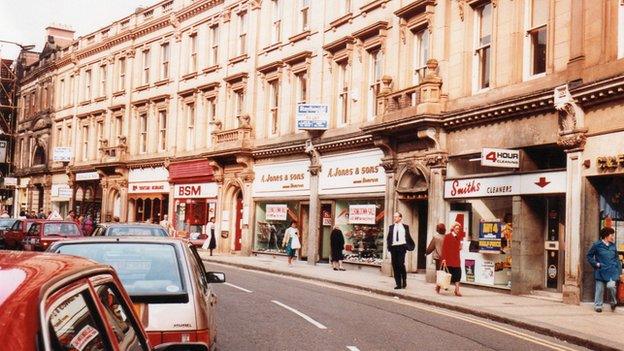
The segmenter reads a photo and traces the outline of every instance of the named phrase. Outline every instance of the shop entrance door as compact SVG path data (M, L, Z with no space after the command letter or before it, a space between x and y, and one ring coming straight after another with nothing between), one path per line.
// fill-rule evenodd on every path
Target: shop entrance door
M235 209L235 228L234 247L235 251L241 251L242 230L243 204L242 193L239 191L236 198Z
M426 270L426 255L425 255L427 244L428 203L427 201L417 201L416 204L416 208L418 215L418 225L417 232L412 233L412 237L416 243L417 247L417 271Z
M319 232L319 248L318 252L319 256L319 261L324 262L329 262L330 255L331 251L330 240L332 228L332 219L331 221L332 213L332 203L321 203L321 217L318 223L320 229Z
M545 288L549 290L560 292L562 291L563 277L561 273L564 263L564 249L563 238L564 228L565 199L561 197L552 197L546 199L546 208L547 222L545 238Z

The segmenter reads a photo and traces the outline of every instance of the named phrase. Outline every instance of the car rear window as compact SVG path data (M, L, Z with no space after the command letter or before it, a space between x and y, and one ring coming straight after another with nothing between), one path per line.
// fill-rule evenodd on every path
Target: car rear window
M0 219L0 229L7 229L13 226L13 224L18 220L14 219Z
M104 264L108 264L115 268L125 288L131 296L157 295L161 296L172 295L178 295L185 292L185 286L180 271L179 258L174 246L169 244L151 243L92 243L86 242L61 245L56 249L58 253L82 256Z
M147 227L135 226L123 226L119 227L110 227L105 233L105 235L110 236L149 236L164 237L168 236L165 230L160 228Z
M45 223L43 233L44 236L62 236L66 237L73 236L80 236L80 234L77 225L73 223Z

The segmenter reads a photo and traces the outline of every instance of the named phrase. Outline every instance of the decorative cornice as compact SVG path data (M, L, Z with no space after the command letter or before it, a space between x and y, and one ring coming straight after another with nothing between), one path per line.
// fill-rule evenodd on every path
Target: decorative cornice
M407 5L394 12L395 15L406 20L419 15L425 13L427 6L436 6L436 0L418 0Z

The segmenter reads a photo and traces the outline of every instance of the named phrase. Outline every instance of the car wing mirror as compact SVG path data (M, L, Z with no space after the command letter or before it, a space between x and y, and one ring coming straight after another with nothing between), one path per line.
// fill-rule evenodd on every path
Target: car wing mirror
M154 351L209 351L209 347L205 343L199 342L184 342L182 343L173 342L161 344L157 346L152 349Z
M225 274L222 272L207 272L206 275L206 277L209 283L223 283L226 281Z

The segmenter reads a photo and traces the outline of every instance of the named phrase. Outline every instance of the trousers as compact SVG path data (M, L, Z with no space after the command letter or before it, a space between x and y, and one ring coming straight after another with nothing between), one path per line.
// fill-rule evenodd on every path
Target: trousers
M407 274L405 264L406 249L406 245L399 245L395 246L390 246L389 250L391 254L391 261L396 285L400 287L406 285Z
M595 282L595 295L594 308L602 308L603 303L605 284L609 294L610 300L609 304L617 304L616 291L616 286L615 281L612 280L608 282L597 280Z

